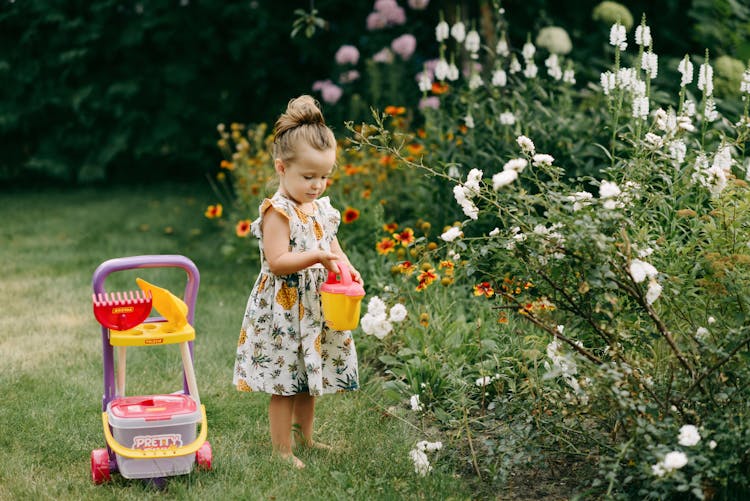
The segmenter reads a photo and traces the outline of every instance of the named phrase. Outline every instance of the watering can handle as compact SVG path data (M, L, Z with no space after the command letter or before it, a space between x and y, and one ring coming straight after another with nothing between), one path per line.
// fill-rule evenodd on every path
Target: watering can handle
M339 273L341 276L341 282L345 285L349 285L352 283L351 274L350 270L346 263L337 260L335 263L339 269ZM327 282L325 283L333 284L337 283L336 280L336 276L337 274L329 270Z

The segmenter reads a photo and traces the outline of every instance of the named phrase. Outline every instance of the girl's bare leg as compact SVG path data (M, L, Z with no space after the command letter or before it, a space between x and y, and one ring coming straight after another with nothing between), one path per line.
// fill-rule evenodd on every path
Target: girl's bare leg
M293 407L292 424L295 429L295 444L318 449L331 450L330 446L313 440L313 430L315 403L315 397L305 393L301 393L293 396L294 402Z
M305 464L292 453L291 442L292 417L294 413L295 403L295 396L272 395L269 406L269 420L271 439L274 453L285 459L289 459L296 468L304 468Z

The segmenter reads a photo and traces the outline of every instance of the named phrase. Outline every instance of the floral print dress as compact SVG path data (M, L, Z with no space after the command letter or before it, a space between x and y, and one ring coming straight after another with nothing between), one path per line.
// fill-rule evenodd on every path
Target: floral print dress
M321 263L286 276L277 276L271 273L265 258L262 245L262 220L268 210L275 210L288 220L290 229L290 251L297 252L318 249L329 251L337 232L341 217L339 211L332 207L328 197L316 200L313 214L304 213L292 200L277 192L272 198L263 201L259 209L260 216L251 225L252 234L260 239L261 269L248 300L238 342L233 381L238 391L257 391L280 395L290 395L306 392L313 396L358 389L358 369L355 345L350 331L333 331L324 323L319 289L329 273Z

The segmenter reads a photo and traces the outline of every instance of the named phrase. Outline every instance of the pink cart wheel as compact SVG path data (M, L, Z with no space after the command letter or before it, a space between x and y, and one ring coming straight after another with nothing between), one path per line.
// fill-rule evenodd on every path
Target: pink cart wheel
M210 443L206 440L196 452L196 462L198 466L202 469L207 470L211 470L212 466L212 451Z
M99 449L96 449L91 452L91 469L92 479L95 484L101 484L110 480L109 455L107 449L103 448Z

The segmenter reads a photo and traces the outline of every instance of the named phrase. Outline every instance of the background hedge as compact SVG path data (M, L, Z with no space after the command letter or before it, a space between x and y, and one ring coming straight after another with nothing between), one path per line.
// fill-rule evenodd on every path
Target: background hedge
M197 178L214 169L220 157L215 145L217 123L273 121L290 97L311 90L312 81L331 77L334 71L333 55L341 44L357 45L365 58L398 34L408 31L418 37L418 59L438 56L432 31L441 9L451 21L459 5L466 17L478 18L498 7L499 3L488 0L465 1L433 0L426 11L412 11L405 0L399 2L407 13L407 25L382 32L367 32L364 19L372 9L372 2L344 2L333 0L237 1L195 0L114 1L0 0L0 184L56 182L78 183L95 181L122 182L172 178ZM733 0L665 0L655 5L645 0L625 2L637 22L643 12L662 44L654 51L681 59L686 49L701 55L704 47L745 60L750 56L750 9ZM598 77L593 54L600 54L605 26L591 19L596 1L577 2L574 9L565 3L545 0L509 0L501 3L512 23L508 28L512 43L518 46L541 27L553 24L567 28L574 43L573 57L592 74L579 74L579 86ZM329 25L311 38L290 38L295 9L309 10L312 2ZM347 112L342 103L326 110L336 130L342 131ZM411 76L405 75L404 89L411 85Z

